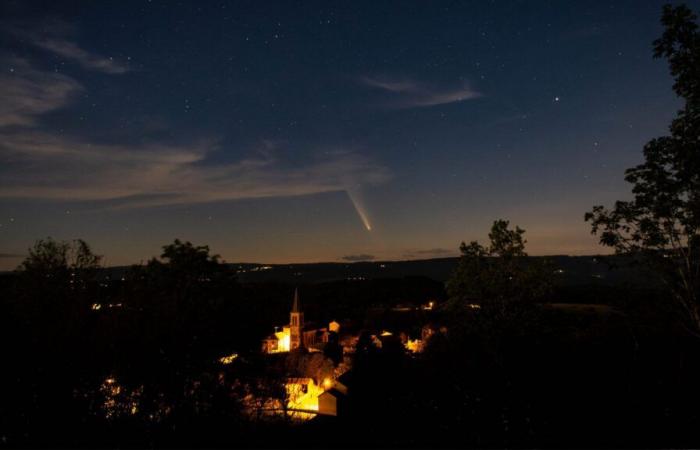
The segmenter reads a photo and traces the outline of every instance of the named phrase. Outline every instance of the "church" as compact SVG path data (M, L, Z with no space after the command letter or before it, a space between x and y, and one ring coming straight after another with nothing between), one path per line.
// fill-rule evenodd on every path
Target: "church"
M269 354L293 351L299 349L305 349L309 351L320 351L328 341L331 332L339 333L340 325L334 321L329 323L328 327L318 328L307 325L304 320L304 314L301 307L298 290L299 289L295 289L290 316L289 324L276 329L276 331L263 340L262 347L262 351Z

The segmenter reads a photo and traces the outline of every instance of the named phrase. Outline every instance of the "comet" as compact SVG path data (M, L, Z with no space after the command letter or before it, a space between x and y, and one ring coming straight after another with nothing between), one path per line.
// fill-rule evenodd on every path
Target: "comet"
M346 191L350 200L354 207L363 224L367 231L371 231L372 229L366 210L363 205L357 193L353 193L350 191Z

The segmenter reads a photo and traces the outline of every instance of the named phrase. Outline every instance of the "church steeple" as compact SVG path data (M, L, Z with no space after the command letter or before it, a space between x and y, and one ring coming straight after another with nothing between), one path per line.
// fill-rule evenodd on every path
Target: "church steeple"
M301 309L298 292L298 288L295 290L292 308L290 315L290 350L294 350L303 347L303 339L304 315Z
M294 313L297 312L301 312L300 308L298 292L298 288L295 288L293 303L292 310L290 311Z

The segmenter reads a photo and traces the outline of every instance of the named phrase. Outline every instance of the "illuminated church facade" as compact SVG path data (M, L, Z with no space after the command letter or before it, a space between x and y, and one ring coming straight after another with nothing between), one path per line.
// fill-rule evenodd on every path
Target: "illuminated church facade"
M299 297L298 289L295 290L290 316L289 324L281 327L277 327L276 331L263 340L262 347L262 351L269 354L276 353L288 352L301 349L305 349L309 351L319 351L328 341L330 332L338 332L340 327L338 323L334 321L330 323L328 327L320 328L309 326L305 323L304 316Z

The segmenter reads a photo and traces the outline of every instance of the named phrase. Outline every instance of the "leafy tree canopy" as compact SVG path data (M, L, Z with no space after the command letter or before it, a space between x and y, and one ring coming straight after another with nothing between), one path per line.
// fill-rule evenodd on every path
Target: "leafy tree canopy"
M450 298L448 306L461 309L475 305L479 306L481 310L480 315L488 315L497 318L504 318L517 309L533 303L543 297L549 290L549 270L544 266L531 261L526 261L524 230L517 226L513 229L509 228L509 222L505 220L496 220L493 225L489 234L489 245L484 246L475 241L468 244L462 243L460 247L461 255L458 267L447 283L447 290Z
M28 251L28 255L17 269L21 276L23 291L30 296L43 297L46 293L56 298L60 297L66 289L84 291L96 281L97 271L100 267L101 256L95 255L89 245L84 241L80 239L72 241L57 241L49 237L38 241Z
M700 305L698 297L700 274L700 166L700 35L696 21L697 17L685 6L667 6L663 10L662 22L665 28L663 35L654 42L654 56L667 59L674 82L673 89L685 103L669 127L670 135L655 138L644 146L644 163L626 170L625 179L632 184L633 199L629 201L617 201L611 210L598 205L585 215L585 220L590 221L593 233L599 236L601 244L612 248L620 254L641 254L647 262L651 263L666 283L684 314L685 321L695 333L700 332Z
M61 273L71 271L87 271L99 268L100 264L101 256L95 255L88 244L84 241L80 239L69 242L67 241L57 241L49 237L50 238L39 240L28 251L28 255L18 268L20 272L42 274L48 277L55 276Z
M231 283L235 281L235 276L227 265L219 260L219 255L211 255L209 246L195 246L190 241L183 242L176 238L173 243L164 246L160 259L152 258L146 268L147 273L156 279L159 288L174 292L179 296L187 296L197 291L201 292L205 287L223 287L221 283Z

